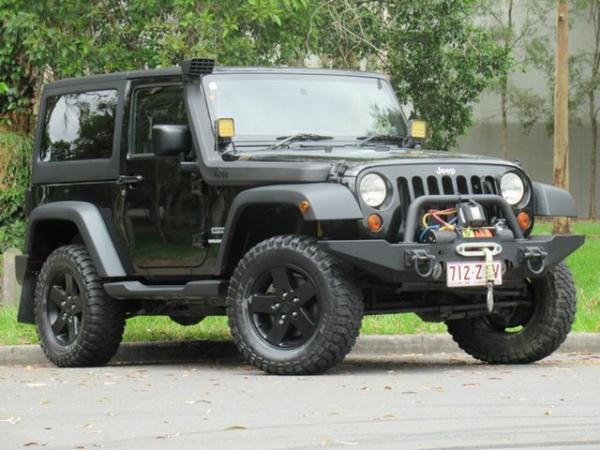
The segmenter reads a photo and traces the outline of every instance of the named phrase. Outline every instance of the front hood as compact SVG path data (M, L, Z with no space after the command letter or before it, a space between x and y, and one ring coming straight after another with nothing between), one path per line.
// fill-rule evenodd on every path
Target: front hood
M513 163L496 158L485 156L442 151L400 148L368 148L352 146L323 148L318 147L290 149L262 150L240 153L240 160L255 161L323 162L342 163L347 167L345 175L352 175L357 173L365 167L372 166L417 164L484 164L517 166Z

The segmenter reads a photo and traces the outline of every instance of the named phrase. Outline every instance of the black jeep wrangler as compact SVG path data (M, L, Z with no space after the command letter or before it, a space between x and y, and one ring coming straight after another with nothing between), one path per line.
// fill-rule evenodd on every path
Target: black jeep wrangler
M126 319L138 315L166 315L181 325L193 325L210 315L227 315L233 339L248 362L272 374L318 373L332 367L350 351L358 335L363 314L416 312L425 321L444 321L458 345L475 357L491 363L529 363L548 356L563 342L575 317L576 295L571 274L562 261L584 242L581 236L531 236L535 216L575 216L571 194L548 185L532 183L518 164L490 158L422 150L426 124L407 120L386 78L373 73L299 69L215 68L211 59L192 59L174 68L102 75L54 82L44 87L33 157L33 181L27 200L29 219L25 254L17 260L18 277L23 287L18 320L36 324L42 348L49 359L58 366L86 366L107 363L119 347Z

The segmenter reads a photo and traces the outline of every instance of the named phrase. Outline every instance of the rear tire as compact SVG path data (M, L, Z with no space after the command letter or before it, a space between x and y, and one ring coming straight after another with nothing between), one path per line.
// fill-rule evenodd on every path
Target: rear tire
M105 292L90 255L83 245L68 245L56 249L45 261L39 274L35 290L35 319L38 335L42 349L49 360L56 365L62 367L75 367L103 365L113 357L119 347L124 330L125 318L123 304L111 298Z
M231 333L238 348L248 362L263 371L274 374L312 374L325 371L341 361L351 349L359 333L363 310L362 294L352 277L337 259L320 248L313 239L300 236L278 236L259 243L249 251L239 263L231 279L227 301L227 310Z
M562 343L570 331L576 313L576 292L571 272L563 262L548 271L545 276L531 280L530 289L533 305L529 312L518 310L514 312L512 317L496 317L492 315L469 319L454 320L446 322L448 330L461 349L478 359L490 363L519 364L530 363L543 359L555 351ZM517 327L521 328L516 331L512 331Z

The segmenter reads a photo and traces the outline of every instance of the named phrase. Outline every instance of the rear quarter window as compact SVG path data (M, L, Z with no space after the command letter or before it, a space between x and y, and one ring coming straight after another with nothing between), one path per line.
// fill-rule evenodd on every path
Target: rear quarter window
M40 149L40 161L47 162L98 159L106 159L112 156L113 139L118 98L116 90L103 90L53 96L47 98L46 111Z

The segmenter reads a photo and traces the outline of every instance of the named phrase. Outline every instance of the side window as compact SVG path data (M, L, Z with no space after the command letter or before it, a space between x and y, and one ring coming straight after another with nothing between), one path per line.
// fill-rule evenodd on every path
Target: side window
M164 124L169 124L182 125L187 124L187 118L183 96L183 90L181 85L172 85L170 86L144 87L136 90L134 96L133 126L131 154L148 154L152 153L152 129L153 125Z
M48 97L46 105L46 113L40 151L40 160L46 162L110 158L112 154L113 138L117 105L117 90L104 90L98 91L70 94Z

